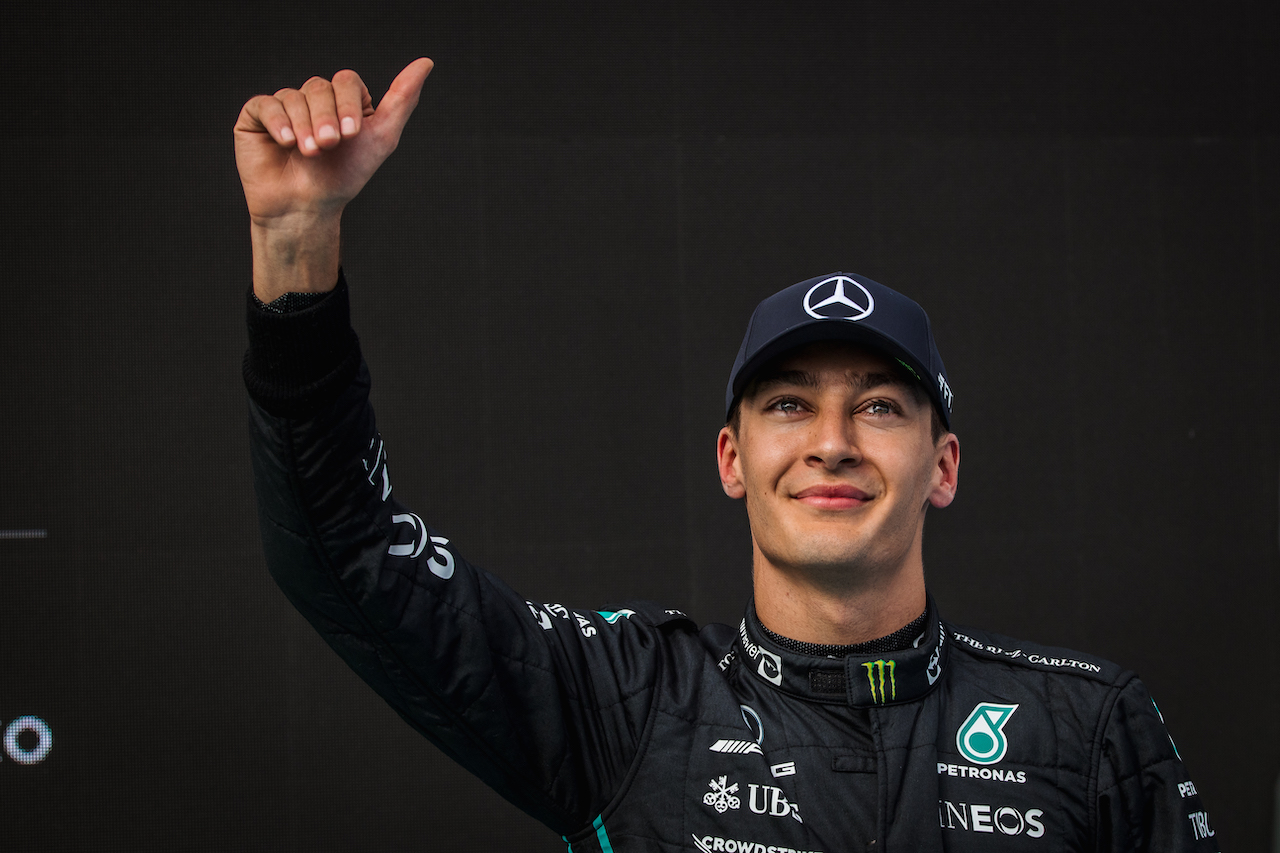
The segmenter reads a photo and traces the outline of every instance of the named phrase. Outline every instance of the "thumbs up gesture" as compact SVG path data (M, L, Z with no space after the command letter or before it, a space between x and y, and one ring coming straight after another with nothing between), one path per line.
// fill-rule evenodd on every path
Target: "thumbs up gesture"
M337 234L341 213L397 146L404 127L417 104L423 84L434 63L422 57L403 68L375 109L368 89L355 71L341 70L330 80L314 76L298 88L254 97L243 106L234 128L236 160L250 216L254 245L255 290L264 301L288 290L328 290L336 281L338 258ZM272 280L292 271L292 281L259 282L260 275ZM310 269L287 270L280 267L300 263Z

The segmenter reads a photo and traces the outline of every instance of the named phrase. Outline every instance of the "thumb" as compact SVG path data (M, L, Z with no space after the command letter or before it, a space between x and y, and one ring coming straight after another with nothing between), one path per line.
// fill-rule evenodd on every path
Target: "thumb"
M378 124L384 125L383 131L398 135L417 105L423 85L434 64L430 58L422 57L409 64L398 74L376 108L374 117Z

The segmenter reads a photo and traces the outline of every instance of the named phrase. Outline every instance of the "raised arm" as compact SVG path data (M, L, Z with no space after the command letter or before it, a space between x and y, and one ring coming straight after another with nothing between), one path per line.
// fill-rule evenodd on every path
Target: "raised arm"
M363 82L351 71L247 102L235 127L236 154L253 227L254 293L265 304L286 293L334 292L328 297L265 306L248 298L249 349L243 370L250 395L251 449L265 559L282 591L332 648L412 726L505 797L562 835L595 834L592 823L623 783L645 728L662 659L652 647L676 616L628 610L633 619L528 602L497 578L469 564L451 538L400 501L369 398L371 380L350 321L347 294L338 266L338 232L341 212L395 147L432 63L423 58L401 72L375 111Z
M401 71L375 110L368 88L353 70L339 71L330 81L314 76L298 89L281 89L273 95L255 96L243 106L234 128L236 160L251 220L254 293L266 303L288 292L326 292L338 281L340 219L343 210L397 146L404 127L417 104L424 81L433 67L432 60L420 57Z

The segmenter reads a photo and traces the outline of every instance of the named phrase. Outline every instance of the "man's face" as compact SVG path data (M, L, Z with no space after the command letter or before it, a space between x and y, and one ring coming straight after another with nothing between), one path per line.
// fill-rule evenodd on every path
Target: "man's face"
M746 501L757 560L788 573L802 572L823 585L858 585L920 561L925 506L948 506L955 494L959 460L958 439L949 434L935 444L931 436L931 405L922 390L905 383L888 358L848 343L825 342L799 348L763 370L741 401L737 431L724 427L718 442L719 470L726 494Z

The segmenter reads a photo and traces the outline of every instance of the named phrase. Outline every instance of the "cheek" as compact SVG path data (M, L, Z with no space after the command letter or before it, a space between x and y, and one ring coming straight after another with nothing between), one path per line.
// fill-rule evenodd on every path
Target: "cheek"
M936 471L936 466L932 464L933 460L930 457L925 463L916 465L913 473L914 481L917 485L917 491L921 499L929 494L933 487Z
M880 456L882 473L886 478L896 483L899 491L907 491L913 494L926 493L931 489L935 466L931 455L923 448L911 448L905 449L894 447Z
M752 448L749 453L739 457L739 465L748 491L768 492L773 490L791 467L792 458L787 449L779 441Z
M763 478L767 479L768 473L772 466L772 459L776 455L778 442L751 432L744 431L740 438L735 464L738 471L749 490Z

